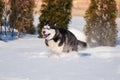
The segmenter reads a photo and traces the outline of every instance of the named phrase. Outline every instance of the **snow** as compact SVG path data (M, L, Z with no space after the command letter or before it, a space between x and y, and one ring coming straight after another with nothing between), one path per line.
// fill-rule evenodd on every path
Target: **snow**
M63 57L57 58L53 57L49 57L49 56L51 53L51 52L46 46L44 42L44 39L37 38L38 35L31 35L27 34L23 37L20 39L11 40L6 42L0 41L0 80L120 80L120 19L117 19L118 28L119 34L118 32L117 42L117 46L115 47L102 47L89 48L78 52L74 52L69 55ZM69 30L73 32L77 37L79 39L83 41L87 41L86 40L83 30L83 26L85 25L85 22L83 18L79 17L73 17L70 25ZM38 14L35 18L34 26L36 27L38 22L38 18L39 16Z

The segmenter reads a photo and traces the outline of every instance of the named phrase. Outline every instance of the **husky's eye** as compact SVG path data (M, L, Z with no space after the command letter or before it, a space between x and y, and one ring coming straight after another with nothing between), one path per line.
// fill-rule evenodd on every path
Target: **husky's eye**
M49 30L50 30L50 28L46 28Z
M44 27L41 29L46 29Z
M46 27L45 25L43 29L47 29L50 30L50 26L46 25Z
M47 29L50 29L50 26L47 26Z
M42 28L45 29L50 30L50 28Z

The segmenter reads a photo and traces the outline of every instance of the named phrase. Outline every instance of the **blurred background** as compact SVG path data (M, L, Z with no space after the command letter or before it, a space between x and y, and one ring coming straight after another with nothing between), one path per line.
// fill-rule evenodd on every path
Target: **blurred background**
M73 0L73 4L72 13L73 16L83 16L85 12L89 5L90 1L91 0ZM42 4L42 0L34 0L35 2L35 8L34 12L36 13L40 13L40 9ZM120 17L120 0L116 0L118 12L118 16ZM3 0L7 3L5 4L8 4L9 1L10 0ZM7 5L7 7L8 6L10 5Z
M91 0L73 0L73 4L72 13L73 16L83 16L85 12L89 5L90 1ZM36 8L35 7L35 12L39 12L40 8L41 8L42 0L35 0ZM118 12L119 14L118 14L120 18L120 1L120 0L116 0Z

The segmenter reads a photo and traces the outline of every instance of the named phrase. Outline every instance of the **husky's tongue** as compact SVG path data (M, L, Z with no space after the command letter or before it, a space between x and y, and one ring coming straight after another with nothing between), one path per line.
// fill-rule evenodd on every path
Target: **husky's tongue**
M47 38L50 34L43 34L43 38Z

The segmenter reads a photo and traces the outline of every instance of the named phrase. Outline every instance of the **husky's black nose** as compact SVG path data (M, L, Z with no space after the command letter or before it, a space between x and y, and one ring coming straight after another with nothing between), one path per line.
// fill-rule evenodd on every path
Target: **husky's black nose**
M45 32L47 31L42 31L43 34L47 33Z

